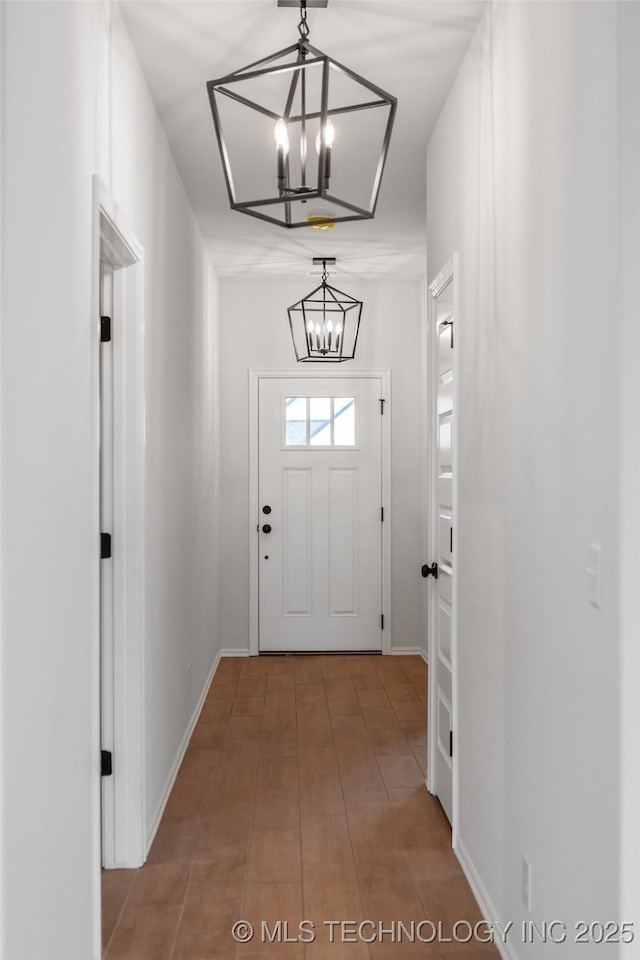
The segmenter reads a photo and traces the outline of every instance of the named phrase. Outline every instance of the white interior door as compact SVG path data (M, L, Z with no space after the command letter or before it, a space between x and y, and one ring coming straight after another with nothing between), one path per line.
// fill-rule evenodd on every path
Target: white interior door
M381 651L382 641L382 503L381 410L382 384L380 379L299 378L261 378L259 382L259 488L258 519L259 579L259 652Z
M451 269L447 269L431 287L431 332L430 345L432 350L435 390L433 400L433 446L431 488L431 533L433 574L430 602L430 742L429 785L432 793L437 795L450 821L452 817L454 687L453 683L454 589L454 358L454 283Z

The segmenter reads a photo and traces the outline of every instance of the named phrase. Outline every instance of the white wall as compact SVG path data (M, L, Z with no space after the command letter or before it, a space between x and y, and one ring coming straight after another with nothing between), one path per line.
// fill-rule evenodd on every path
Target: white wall
M146 814L148 831L154 827L172 765L217 653L215 558L215 470L216 419L213 356L215 278L207 261L203 243L128 34L115 6L101 8L100 129L100 173L144 248L146 269L146 408L147 480L145 712L146 752ZM187 665L191 665L191 690L187 686Z
M640 502L640 385L638 374L640 367L640 219L640 5L621 2L618 6L619 46L618 50L619 80L618 120L620 177L619 183L621 287L621 437L620 502L621 560L621 616L622 652L620 668L621 688L621 767L623 777L620 792L621 822L621 915L637 918L640 908L640 727L640 652L638 641L640 634ZM631 960L637 956L639 946L635 943L628 946L624 956Z
M92 258L93 88L93 10L83 4L2 3L2 151L1 450L2 676L2 894L0 937L2 957L71 960L98 956L96 843L98 814L96 572L99 533L93 526L93 392Z
M603 3L496 3L489 7L430 141L428 152L428 263L432 278L454 251L460 252L460 304L456 337L459 355L459 685L457 742L460 750L459 850L492 917L517 922L527 917L521 898L522 855L533 864L533 919L633 920L619 915L620 661L618 468L621 462L619 320L616 4ZM616 947L581 948L570 931L565 946L512 944L513 957L616 956ZM600 611L587 603L587 552L590 543L602 544L604 563L604 606Z
M231 279L220 280L220 356L225 358L220 373L221 499L220 554L222 558L220 588L220 635L222 648L249 650L249 484L248 461L249 443L248 370L276 370L301 372L310 368L328 370L325 364L296 365L286 309L312 289L315 281L303 275L300 280L274 280L261 283ZM351 281L335 278L334 285L364 302L356 359L340 366L341 372L350 369L391 369L392 404L387 412L392 418L392 642L394 647L417 647L424 644L421 622L421 512L420 465L422 430L421 385L421 285L414 281L401 282Z
M92 175L98 172L145 250L147 534L146 543L146 818L150 828L181 742L216 654L216 429L214 341L215 284L192 213L117 9L102 3L2 3L2 118L1 483L2 641L1 656L2 764L0 955L11 960L85 960L99 957L98 598L97 453L96 418L98 352L92 266ZM186 664L192 667L192 688L187 691Z

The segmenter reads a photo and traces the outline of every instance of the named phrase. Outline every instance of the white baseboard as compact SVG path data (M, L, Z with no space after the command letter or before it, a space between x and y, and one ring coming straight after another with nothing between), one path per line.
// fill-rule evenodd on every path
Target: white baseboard
M476 867L462 840L458 837L454 846L454 851L461 865L473 893L477 901L484 919L489 923L494 924L498 922L504 924L495 908ZM501 942L501 938L497 932L494 943L503 960L519 960L514 945L508 938L506 943Z
M392 647L391 651L391 655L400 656L420 656L424 661L428 663L427 655L421 647Z
M180 767L187 749L194 729L197 723L222 655L226 655L221 650L216 656L209 675L181 743L161 796L157 809L148 832L146 841L145 862L147 858L162 818L168 800Z
M249 657L250 655L248 648L225 648L220 651L220 658L237 657Z

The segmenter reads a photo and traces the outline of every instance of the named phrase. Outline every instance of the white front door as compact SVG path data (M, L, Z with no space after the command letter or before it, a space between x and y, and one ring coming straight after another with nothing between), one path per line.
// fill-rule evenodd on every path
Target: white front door
M382 514L381 413L382 381L378 378L292 378L261 378L259 382L259 485L258 522L259 576L259 652L381 651L382 641Z
M448 817L452 822L453 690L453 589L454 567L453 557L454 509L453 485L454 481L454 304L453 297L454 287L452 271L448 268L431 287L431 336L429 341L434 357L434 379L435 384L431 489L431 511L432 572L438 573L433 582L430 606L430 740L429 785L432 793L437 795Z

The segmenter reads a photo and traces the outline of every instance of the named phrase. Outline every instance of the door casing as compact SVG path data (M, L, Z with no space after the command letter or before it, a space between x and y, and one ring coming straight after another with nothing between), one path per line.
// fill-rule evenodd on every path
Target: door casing
M384 627L382 631L382 654L391 654L392 638L391 596L391 371L335 371L316 370L300 373L296 370L280 371L251 371L249 373L249 565L250 621L249 654L256 657L259 653L259 558L257 525L260 521L258 480L259 476L259 435L258 426L259 404L259 383L261 379L307 380L322 379L381 379L384 404L382 419L382 506L384 510L384 521L382 525L382 595L384 618Z
M110 648L100 654L100 670L102 747L113 753L113 776L101 779L102 805L102 865L107 868L141 867L146 858L144 803L144 702L145 566L144 555L145 505L144 411L145 391L143 279L144 275L144 251L102 182L94 176L94 236L96 289L94 318L99 366L100 336L99 298L101 261L113 266L113 338L111 343L113 366L113 524L112 535L112 559L94 562L113 564L113 631L105 639ZM95 425L98 466L100 462L100 396L98 391ZM99 465L96 480L96 526L99 522L101 478ZM96 755L96 777L101 773ZM95 645L100 650L100 634Z

